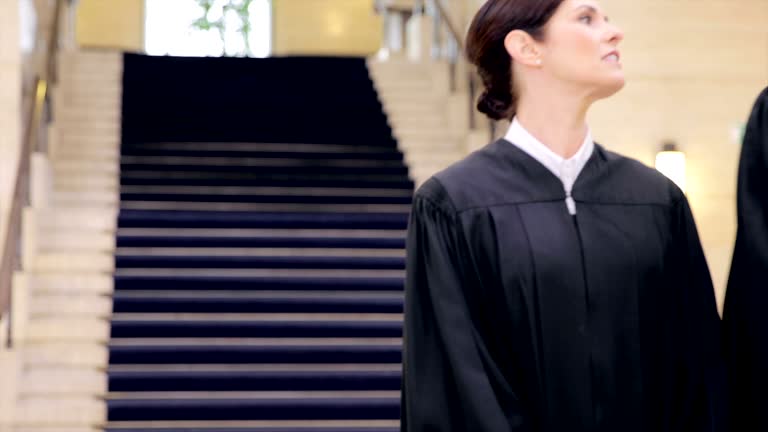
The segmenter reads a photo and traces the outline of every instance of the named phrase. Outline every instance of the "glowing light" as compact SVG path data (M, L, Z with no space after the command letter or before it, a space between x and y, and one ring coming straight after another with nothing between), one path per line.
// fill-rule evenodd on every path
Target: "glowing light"
M673 144L665 144L661 152L656 155L655 164L656 169L670 179L684 192L686 191L686 157L685 153L681 151Z

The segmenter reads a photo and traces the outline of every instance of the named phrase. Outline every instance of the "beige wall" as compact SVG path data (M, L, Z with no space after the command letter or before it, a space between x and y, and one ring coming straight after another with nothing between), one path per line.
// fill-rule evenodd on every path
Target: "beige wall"
M380 48L382 31L381 20L375 13L372 0L273 0L273 51L275 55L309 54L328 55L367 55L375 53Z
M142 51L144 42L144 0L79 0L77 19L76 35L78 44L82 47L95 48L114 48L132 51Z
M5 235L12 192L16 177L21 140L21 107L22 59L19 36L19 1L0 1L0 62L0 132L0 178L0 248L4 243Z
M731 140L732 129L745 121L755 97L768 81L768 0L604 0L602 4L615 22L624 29L626 38L621 47L628 83L620 94L595 106L590 123L597 140L609 148L651 164L662 140L674 139L688 155L688 196L693 208L719 297L722 303L736 227L735 192L740 143Z

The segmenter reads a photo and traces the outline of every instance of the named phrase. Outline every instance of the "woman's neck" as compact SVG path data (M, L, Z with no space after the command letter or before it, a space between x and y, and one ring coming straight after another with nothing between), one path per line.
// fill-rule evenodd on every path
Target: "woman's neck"
M567 159L576 154L582 145L588 132L586 121L586 115L589 104L577 100L560 97L554 98L548 98L545 94L540 97L522 97L518 102L516 113L517 119L526 130L555 153Z

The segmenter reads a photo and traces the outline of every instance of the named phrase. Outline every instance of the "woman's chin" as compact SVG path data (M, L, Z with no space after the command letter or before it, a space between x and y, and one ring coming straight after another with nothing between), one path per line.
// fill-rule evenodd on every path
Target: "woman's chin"
M617 74L611 77L600 83L596 92L597 99L607 98L615 94L621 90L625 85L625 78L623 74Z

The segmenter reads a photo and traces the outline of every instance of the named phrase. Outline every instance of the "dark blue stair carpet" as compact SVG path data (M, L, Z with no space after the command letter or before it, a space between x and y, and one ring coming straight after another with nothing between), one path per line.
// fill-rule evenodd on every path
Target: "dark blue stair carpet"
M175 173L166 171L161 174L154 172L141 172L123 173L121 181L122 185L156 185L161 184L167 186L238 186L259 187L303 187L310 185L317 187L339 188L352 187L363 189L370 188L397 189L413 190L414 185L413 181L403 176L337 175L308 175L304 174L288 176L279 174L261 175L257 173L196 173L192 176L187 173Z
M339 164L331 164L326 161L310 164L273 165L270 161L250 160L244 160L237 164L233 161L230 165L220 165L206 164L204 160L194 161L201 158L190 158L184 163L165 164L152 162L156 159L147 158L146 162L122 162L120 166L121 172L128 174L134 171L168 171L184 173L188 172L217 174L222 173L247 173L256 170L262 175L269 174L275 174L288 175L292 173L303 174L329 175L340 171L346 175L378 175L383 176L408 175L407 168L400 163L383 163L360 165L339 166Z
M146 338L150 337L181 338L309 338L317 337L328 338L366 337L371 338L398 338L402 336L402 323L383 321L346 322L324 321L317 322L307 321L292 322L288 321L207 321L186 320L170 321L156 321L149 318L142 321L130 321L112 320L111 338Z
M170 312L181 313L260 313L279 311L286 313L403 313L403 298L372 298L347 299L314 297L302 298L280 298L278 294L270 298L228 298L223 295L218 298L209 296L202 298L196 298L189 295L185 298L139 297L125 297L120 290L114 295L114 313L166 313Z
M121 153L125 156L156 156L201 157L226 157L260 159L292 159L305 161L350 160L356 160L368 162L377 161L388 161L403 162L403 154L393 149L385 149L385 151L369 152L354 152L350 151L329 153L325 152L312 152L308 151L300 152L278 151L257 151L218 149L196 149L192 147L183 149L175 149L151 148L148 143L141 146L126 147Z
M117 247L151 247L178 248L323 248L378 249L405 249L405 241L404 237L394 238L380 238L370 237L366 238L342 237L253 237L244 236L240 237L216 237L210 236L206 237L138 236L117 235Z
M293 256L280 256L268 257L254 256L250 257L236 256L127 256L121 255L116 257L117 267L122 268L225 268L237 269L241 268L308 269L405 269L405 257L379 257Z
M122 422L109 432L161 432L139 421L204 421L204 425L168 426L163 432L391 432L398 429L379 425L399 419L399 401L405 235L414 185L368 74L365 59L297 57L261 59L149 57L126 54L123 81L121 182L113 316L111 323L108 422ZM227 427L228 421L307 420L307 426ZM312 421L373 420L370 426L311 426Z
M139 172L126 173L121 181L124 186L144 186L161 184L167 186L225 186L270 187L305 187L309 184L315 187L324 187L370 189L398 189L413 190L413 181L402 176L382 176L377 177L351 176L302 176L302 178L285 178L279 175L272 175L265 177L245 174L243 178L231 173L201 173L195 176L187 176L182 173L165 173L162 177L154 173ZM398 177L402 179L392 179Z
M124 392L137 391L154 392L167 391L180 392L199 391L203 392L230 391L335 391L398 391L401 385L401 371L246 371L234 370L232 371L180 371L108 372L110 390L114 392Z
M402 213L273 213L197 211L162 211L140 210L121 210L118 219L118 225L122 228L265 228L282 229L286 228L303 229L352 229L405 230L407 226L408 214Z
M183 276L179 275L167 276L144 276L122 275L117 274L115 278L115 290L193 290L233 290L256 291L304 290L309 291L327 290L344 291L402 291L404 286L403 278L390 278L380 277L376 278L294 277L251 277L233 276L229 277L219 276Z
M390 197L370 196L338 196L328 195L324 196L312 195L260 195L238 194L190 194L136 193L121 193L120 198L124 201L149 201L200 202L233 202L256 203L299 203L348 204L411 204L411 196L394 196Z
M173 399L119 400L107 400L108 418L112 421L134 420L138 417L146 421L235 420L333 420L337 419L354 420L394 420L399 418L399 398L349 398L301 399L256 399L252 398L232 399L209 399L195 400Z
M115 365L124 364L271 364L275 363L306 364L333 364L337 363L348 364L399 363L401 359L401 346L370 345L348 346L228 346L224 345L168 346L142 345L131 345L111 346L109 350L110 354L110 363Z
M202 428L194 428L190 427L184 428L161 428L163 429L149 428L134 429L128 428L106 428L104 432L399 432L400 428L374 427L346 427L341 426L332 428L326 427L269 427L247 428L238 427Z

